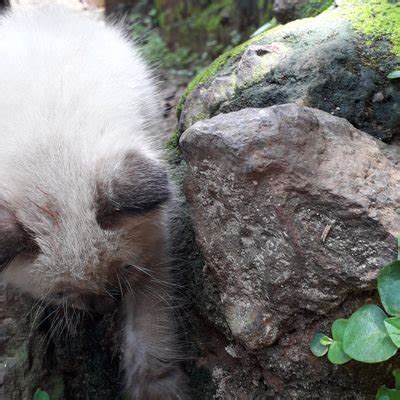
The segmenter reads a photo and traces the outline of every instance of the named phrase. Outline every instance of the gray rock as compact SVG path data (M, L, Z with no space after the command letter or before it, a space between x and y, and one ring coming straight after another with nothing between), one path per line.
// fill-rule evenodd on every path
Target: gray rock
M32 399L33 393L44 373L43 365L44 343L38 340L31 332L31 317L30 312L33 302L0 283L0 399L9 400Z
M370 298L380 268L395 258L396 238L400 231L400 185L399 158L383 144L355 128L345 120L315 109L290 104L261 109L250 108L197 122L182 135L180 143L188 166L185 182L185 192L191 212L197 241L205 262L204 275L213 285L219 299L210 298L210 304L218 302L218 306L203 312L219 331L225 325L223 345L231 361L219 357L220 363L209 368L222 398L299 399L354 399L355 391L361 399L372 398L377 389L386 379L388 371L381 367L356 364L339 368L313 357L308 350L308 343L315 331L327 328L335 317L345 317Z
M314 18L299 20L271 30L254 38L247 43L223 55L193 81L181 103L181 109L179 129L181 133L199 120L206 119L221 113L227 113L249 107L263 107L294 102L323 110L337 116L345 118L358 128L376 137L389 141L400 129L400 88L397 82L388 80L386 76L398 66L398 60L389 38L382 34L373 40L361 32L362 26L369 24L368 29L372 31L375 22L389 27L392 9L384 10L366 10L361 2L347 0L345 5L334 10L325 12ZM375 16L363 21L357 21L357 14Z

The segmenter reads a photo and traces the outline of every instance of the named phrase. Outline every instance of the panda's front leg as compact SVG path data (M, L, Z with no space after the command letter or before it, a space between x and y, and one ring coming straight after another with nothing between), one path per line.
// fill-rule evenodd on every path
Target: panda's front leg
M124 309L125 319L123 329L124 342L122 348L126 389L126 393L129 400L186 400L190 399L186 378L177 361L179 359L177 349L176 327L171 308L166 302L163 295L165 291L157 285L146 287L146 291L139 294L129 294L124 299Z

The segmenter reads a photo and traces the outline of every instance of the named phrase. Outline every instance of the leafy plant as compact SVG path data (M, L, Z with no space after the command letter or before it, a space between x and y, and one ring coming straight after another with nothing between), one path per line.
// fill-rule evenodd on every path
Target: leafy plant
M50 398L49 394L45 391L42 390L38 388L34 394L33 399L34 400L50 400Z
M393 389L387 388L385 385L381 387L378 391L376 396L376 400L400 400L400 369L396 369L392 372L395 378L395 388Z
M367 304L358 309L347 319L339 319L334 322L331 329L332 338L320 332L316 333L310 343L310 349L315 356L321 357L327 354L328 360L334 364L341 365L353 359L364 363L377 363L385 361L394 356L400 347L400 254L397 260L387 265L380 271L377 282L378 290L383 309L379 306L374 304ZM377 391L376 400L400 400L400 369L393 371L396 381L396 386L393 390L383 386Z

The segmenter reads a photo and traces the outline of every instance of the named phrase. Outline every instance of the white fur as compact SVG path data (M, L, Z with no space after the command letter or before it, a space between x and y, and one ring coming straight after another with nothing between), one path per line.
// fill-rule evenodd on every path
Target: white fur
M135 150L157 162L160 156L158 149L160 132L157 132L158 106L157 91L149 71L143 62L138 51L123 35L119 29L87 16L57 6L36 10L12 11L0 18L0 201L13 207L18 219L34 233L43 253L30 268L36 283L26 279L27 266L17 259L3 275L13 283L25 289L28 284L31 294L38 296L48 289L48 281L58 274L68 273L75 279L82 279L88 263L95 263L99 256L94 249L107 251L111 256L120 246L116 238L98 227L93 209L95 176L100 169L103 176L115 174L116 167L105 170L101 166L104 159L114 160L117 167L119 155L130 150ZM56 233L51 221L37 208L50 202L61 215L61 225Z
M157 131L158 103L156 87L138 52L115 27L106 26L103 22L56 7L37 11L13 12L0 19L0 210L4 216L0 226L19 232L24 229L37 246L27 246L5 268L2 278L32 295L59 304L66 301L72 306L89 310L102 304L109 290L118 289L124 298L123 353L127 397L132 400L187 399L185 378L174 359L176 344L172 314L169 305L171 273L168 262L168 202L169 186L159 147L162 135ZM104 200L115 211L119 203L112 200L127 192L129 201L144 199L144 207L161 198L159 207L141 215L125 213L112 214L114 230L106 227L98 217ZM3 241L9 247L4 251L9 260L10 243ZM97 296L90 307L92 295ZM123 181L118 185L113 185L118 179Z

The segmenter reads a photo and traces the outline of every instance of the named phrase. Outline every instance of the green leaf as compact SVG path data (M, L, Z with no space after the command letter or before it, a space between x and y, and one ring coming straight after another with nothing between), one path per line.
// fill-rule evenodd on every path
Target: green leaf
M339 319L334 321L331 329L332 331L332 335L334 340L330 346L328 353L328 358L331 363L340 365L345 363L351 360L351 357L346 354L343 349L343 338L345 330L348 324L348 320L344 319Z
M327 336L325 335L320 338L320 343L324 346L330 346L333 342L333 340Z
M376 400L400 400L400 391L395 389L390 389L385 386L382 386L378 391L376 395Z
M387 75L387 78L390 79L396 79L400 78L400 70L397 70L393 71Z
M337 341L343 341L343 338L345 330L348 324L348 320L346 319L337 319L339 320L335 320L332 326L332 335L334 340Z
M278 25L278 23L276 19L274 18L268 22L263 25L254 32L250 37L254 37L264 32L273 28Z
M318 357L321 357L325 355L328 351L328 346L324 345L321 343L321 339L327 337L323 333L317 332L312 339L310 343L310 349L313 354Z
M400 347L400 317L391 317L393 318L389 318L385 319L384 323L388 333L390 337L394 344L398 347Z
M50 397L47 392L40 390L42 389L37 389L33 397L33 400L50 400Z
M393 375L395 379L395 387L396 389L400 389L400 369L396 369L393 371Z
M351 360L351 357L346 354L343 350L342 346L342 342L335 341L329 346L328 356L327 356L330 362L334 364L341 365Z
M343 351L352 358L358 361L368 363L375 363L384 361L390 358L397 352L397 348L391 340L385 327L384 320L388 317L381 308L375 305L364 305L359 309L349 318L347 326L344 333L343 342Z
M400 316L400 261L394 261L383 268L380 272L378 276L378 289L382 304L384 308L389 315L396 316Z

